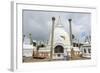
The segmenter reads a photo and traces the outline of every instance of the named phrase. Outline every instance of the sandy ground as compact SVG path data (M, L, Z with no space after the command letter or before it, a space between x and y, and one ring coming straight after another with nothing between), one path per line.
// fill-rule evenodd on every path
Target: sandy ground
M86 60L91 58L87 58L79 57L71 58L68 60L61 59L63 60L59 59L61 60L55 59L52 60L48 59L35 59L31 57L23 57L23 61L24 63L28 63L31 62L29 63L34 62L40 62L53 61L66 61L79 60Z

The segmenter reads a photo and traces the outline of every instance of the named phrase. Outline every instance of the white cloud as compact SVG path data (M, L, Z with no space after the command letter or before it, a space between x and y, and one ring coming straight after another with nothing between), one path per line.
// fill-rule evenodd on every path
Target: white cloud
M22 12L24 13L23 16L24 16L23 19L23 34L27 35L27 37L30 32L32 33L32 38L35 39L39 39L43 40L41 39L47 40L49 38L49 34L52 23L52 19L53 15L56 19L56 22L58 18L60 15L61 21L62 25L63 24L66 31L67 32L69 32L69 24L68 19L71 18L72 20L72 29L73 33L77 38L82 39L83 35L82 37L81 34L91 34L91 26L90 19L91 21L90 16L90 14L82 13L73 13L69 12L71 13L65 12L49 12L45 11L47 12L43 11L45 12L41 11L27 11L29 10Z

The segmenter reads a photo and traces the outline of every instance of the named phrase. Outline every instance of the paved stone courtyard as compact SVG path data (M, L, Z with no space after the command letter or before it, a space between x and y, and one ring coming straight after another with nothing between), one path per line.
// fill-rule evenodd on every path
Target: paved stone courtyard
M36 62L40 62L53 61L66 61L79 60L89 60L90 58L79 57L69 58L68 60L60 59L59 60L57 59L49 60L51 59L37 59L30 57L23 57L23 62L26 63Z

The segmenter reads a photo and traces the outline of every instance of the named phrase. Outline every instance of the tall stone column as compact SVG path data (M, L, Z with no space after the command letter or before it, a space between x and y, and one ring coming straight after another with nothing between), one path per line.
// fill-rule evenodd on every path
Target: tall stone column
M72 44L72 28L71 23L72 19L68 19L69 23L69 27L70 39L70 44L72 47L73 42Z
M54 38L54 27L55 21L55 17L52 17L52 26L51 39L51 47L50 56L50 60L52 60L53 48L53 44L54 40L53 42Z
M73 46L72 39L72 28L71 23L72 19L68 19L69 23L69 27L70 39L70 45L71 53L71 57L69 58L74 58L75 56L74 55L74 51L72 47Z

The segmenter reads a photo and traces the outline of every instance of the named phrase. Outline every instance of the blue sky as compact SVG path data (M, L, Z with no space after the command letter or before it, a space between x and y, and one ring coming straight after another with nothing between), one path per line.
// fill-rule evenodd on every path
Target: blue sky
M84 41L85 36L87 35L91 35L91 14L87 13L81 13L75 12L77 13L71 12L58 12L42 11L37 11L27 10L23 10L23 34L27 36L28 38L30 32L32 35L32 39L35 40L48 40L49 38L50 31L52 23L52 17L54 16L56 19L56 24L59 17L60 16L62 26L63 25L66 32L69 32L69 24L68 19L71 18L72 20L72 32L75 36L75 38L81 40L79 41Z

